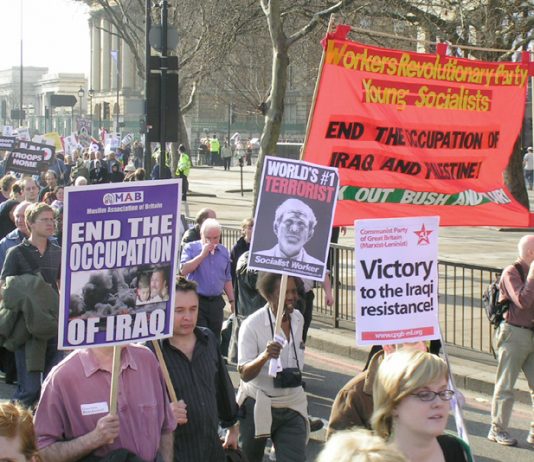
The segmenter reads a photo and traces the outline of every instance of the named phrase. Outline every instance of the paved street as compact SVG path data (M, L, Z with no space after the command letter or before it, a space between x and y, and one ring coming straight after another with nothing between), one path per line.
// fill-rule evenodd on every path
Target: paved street
M467 403L464 414L472 448L478 462L529 461L534 461L534 448L530 448L526 441L530 420L530 413L529 406L516 403L512 419L512 433L519 441L520 446L516 448L508 448L489 442L486 438L489 426L491 397L486 395L464 392ZM328 419L331 405L337 392L357 371L361 370L363 364L316 350L307 350L305 379L311 405L310 410L313 415ZM452 415L449 420L448 428L454 432L455 426ZM314 454L319 445L314 444L310 449L310 457Z

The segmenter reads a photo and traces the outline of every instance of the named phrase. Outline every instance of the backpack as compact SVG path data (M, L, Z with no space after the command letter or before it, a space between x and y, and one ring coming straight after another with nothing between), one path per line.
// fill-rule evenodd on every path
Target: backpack
M482 297L482 303L491 325L497 328L504 319L504 313L509 309L510 301L506 299L499 301L500 295L499 281L500 277L495 275L495 280L484 290ZM523 282L525 281L525 276L520 263L515 263L514 266L518 272Z

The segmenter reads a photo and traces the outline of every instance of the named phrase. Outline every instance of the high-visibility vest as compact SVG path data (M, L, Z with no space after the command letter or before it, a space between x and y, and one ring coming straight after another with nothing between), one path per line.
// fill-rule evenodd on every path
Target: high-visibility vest
M212 139L210 139L210 152L219 152L220 148L220 143L218 139L214 138Z
M181 173L183 173L186 177L189 175L191 167L191 161L189 155L184 152L185 153L181 153L176 172L177 176Z

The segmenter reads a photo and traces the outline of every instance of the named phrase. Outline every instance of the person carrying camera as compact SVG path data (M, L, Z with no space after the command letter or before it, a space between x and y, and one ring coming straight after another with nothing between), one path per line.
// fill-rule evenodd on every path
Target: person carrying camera
M302 385L302 371L304 356L304 346L302 340L302 335L304 320L302 314L294 309L298 296L297 287L301 282L298 278L288 277L283 311L282 330L286 342L273 340L276 315L278 310L278 301L281 275L269 273L260 273L257 282L257 289L268 302L263 308L250 315L242 324L239 335L238 348L238 370L241 378L237 399L240 409L240 445L249 462L262 462L267 438L270 437L276 450L277 462L300 462L306 459L305 453L309 432L306 395ZM274 378L268 375L269 360L280 358L283 370ZM285 347L280 343L287 343Z

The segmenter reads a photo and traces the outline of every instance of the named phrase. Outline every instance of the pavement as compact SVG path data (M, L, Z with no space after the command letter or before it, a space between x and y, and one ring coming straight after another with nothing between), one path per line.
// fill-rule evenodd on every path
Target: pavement
M182 208L188 217L193 217L201 208L208 207L214 209L220 222L227 226L239 226L242 220L253 215L252 204L252 192L255 170L254 166L244 166L242 174L238 167L232 167L230 171L224 171L222 167L194 167L189 177L191 194L186 205ZM439 248L439 258L455 262L489 266L504 267L515 260L517 253L517 242L522 235L533 231L491 227L441 227L440 231ZM445 344L444 351L448 357L456 384L460 389L491 396L495 381L497 361L489 355ZM308 334L307 345L318 350L354 360L359 367L364 365L370 348L356 346L354 330L332 327L314 320ZM528 385L522 373L516 384L516 400L527 404L531 402ZM340 244L354 246L353 230L349 228L345 236L340 236ZM529 191L530 204L534 204L534 192Z

